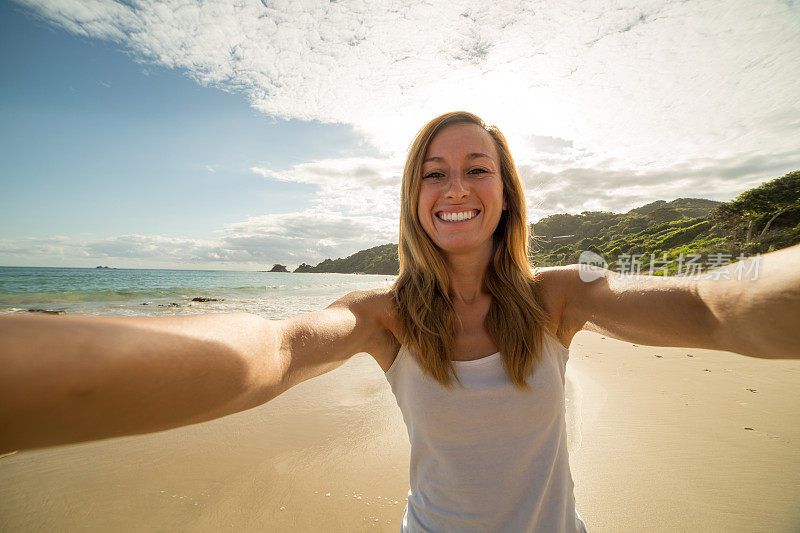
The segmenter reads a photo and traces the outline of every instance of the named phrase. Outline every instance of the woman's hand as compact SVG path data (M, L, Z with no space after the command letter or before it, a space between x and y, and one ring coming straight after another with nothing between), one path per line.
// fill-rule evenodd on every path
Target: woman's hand
M623 276L604 269L597 269L591 281L581 281L588 278L586 265L572 265L549 270L547 274L563 287L565 293L560 329L566 331L569 338L582 329L599 332L618 339L647 345L693 347L730 351L749 356L767 358L800 358L800 244L745 261L759 261L757 279L737 279L736 269L745 265L735 263L699 277Z
M389 340L382 325L381 307L386 299L375 290L349 294L324 310L283 321L270 321L247 313L151 317L70 317L7 315L0 318L0 452L165 430L214 419L263 404L300 382L338 367L353 354L379 348Z

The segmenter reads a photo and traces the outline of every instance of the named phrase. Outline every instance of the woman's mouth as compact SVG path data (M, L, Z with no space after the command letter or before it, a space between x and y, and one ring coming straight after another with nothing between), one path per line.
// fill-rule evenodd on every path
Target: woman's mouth
M458 222L470 220L477 216L481 211L476 209L470 209L472 210L467 210L447 212L441 211L436 213L436 217L443 221L450 222Z

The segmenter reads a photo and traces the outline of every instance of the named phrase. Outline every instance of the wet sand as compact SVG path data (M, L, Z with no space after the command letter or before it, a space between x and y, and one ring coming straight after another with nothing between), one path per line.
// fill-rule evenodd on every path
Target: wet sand
M16 453L0 458L0 530L139 531L181 530L204 531L398 531L408 489L408 439L399 409L378 365L368 356L360 354L335 371L300 385L264 406L208 423L150 435ZM567 375L569 445L578 510L591 531L672 531L676 530L797 531L800 521L800 361L768 361L708 350L643 347L582 332L573 341Z

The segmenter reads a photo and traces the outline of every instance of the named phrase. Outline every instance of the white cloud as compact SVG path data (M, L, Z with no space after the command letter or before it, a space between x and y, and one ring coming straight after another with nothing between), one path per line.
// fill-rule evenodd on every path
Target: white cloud
M559 212L579 213L586 210L624 212L656 200L670 200L682 197L703 198L721 201L728 201L746 190L762 184L766 177L773 178L782 176L789 169L800 168L800 152L795 151L781 154L776 158L765 156L738 157L727 160L701 160L668 168L651 167L635 171L617 167L610 163L581 167L577 166L553 172L534 166L520 165L520 174L526 187L529 221L536 221L547 215Z
M24 4L73 33L117 41L141 61L182 69L199 83L245 92L255 107L274 116L352 124L387 152L401 152L424 121L442 111L457 108L473 109L505 128L525 152L537 147L523 142L527 136L551 137L634 166L654 161L662 164L706 156L726 158L755 150L785 151L795 145L800 111L796 80L800 78L800 20L796 4L777 1L633 2L544 2L532 7L526 2L441 2L433 3L293 1L254 3L159 1L127 4L80 0L23 0Z
M364 215L371 214L396 223L399 216L399 192L402 170L402 161L396 161L390 158L351 157L351 158L328 159L298 164L285 171L275 171L265 167L251 167L252 171L265 177L282 181L317 185L318 189L313 205L317 208L336 211L349 215Z
M275 263L286 264L293 268L302 262L315 264L326 258L345 257L361 249L397 241L396 221L374 216L344 216L339 213L321 210L308 210L300 213L269 215L249 218L245 221L227 225L211 239L195 239L133 234L103 239L75 239L67 237L0 239L0 254L5 264L34 264L46 266L93 266L113 261L116 266L131 267L150 265L162 268L239 268L248 269L268 267Z
M710 0L701 2L572 0L531 3L522 1L463 1L453 2L341 1L187 2L180 0L123 3L95 0L17 0L46 19L76 34L117 42L141 63L180 69L200 84L244 93L255 108L276 117L349 124L383 152L384 158L343 158L302 163L286 170L252 167L265 178L318 186L308 211L286 215L267 215L227 226L213 241L161 241L155 237L122 237L81 248L104 253L167 253L171 247L190 257L236 261L275 255L274 261L306 261L350 253L371 243L396 241L400 165L412 136L425 121L444 111L468 108L501 127L508 137L528 190L531 221L554 211L626 210L653 200L689 196L725 200L764 180L798 168L797 146L800 139L800 8L796 2ZM37 241L35 247L71 245Z
M227 248L245 250L257 256L276 254L281 254L281 258L291 263L318 261L331 257L343 257L351 254L358 250L390 242L397 242L397 222L384 217L365 215L361 216L345 215L336 212L313 209L298 213L261 215L257 217L249 217L247 221L230 224L218 232Z

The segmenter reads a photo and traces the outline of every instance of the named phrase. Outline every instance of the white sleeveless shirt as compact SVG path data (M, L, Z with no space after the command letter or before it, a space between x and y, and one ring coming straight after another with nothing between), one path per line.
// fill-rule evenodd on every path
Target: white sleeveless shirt
M403 345L385 376L390 384L406 424L411 445L410 470L410 489L401 527L402 532L481 532L514 531L560 533L585 533L585 526L575 510L572 479L568 460L565 414L565 372L569 351L545 330L541 362L535 364L533 381L528 375L529 393L516 389L504 370L500 352L474 361L452 361L464 388L454 381L454 390L448 390L422 371L411 350Z

